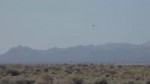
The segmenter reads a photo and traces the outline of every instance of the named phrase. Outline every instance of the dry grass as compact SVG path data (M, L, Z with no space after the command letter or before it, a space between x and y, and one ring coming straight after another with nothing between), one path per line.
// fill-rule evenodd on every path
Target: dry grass
M119 65L105 64L107 65L101 64L45 64L29 65L25 65L17 64L13 65L9 64L10 65L0 65L0 84L150 84L150 66L148 65Z

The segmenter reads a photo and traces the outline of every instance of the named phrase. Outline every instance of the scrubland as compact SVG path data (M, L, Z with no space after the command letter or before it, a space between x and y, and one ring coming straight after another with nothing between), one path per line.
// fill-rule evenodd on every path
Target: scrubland
M150 84L150 65L123 65L105 64L29 64L7 64L3 65L0 65L0 84Z

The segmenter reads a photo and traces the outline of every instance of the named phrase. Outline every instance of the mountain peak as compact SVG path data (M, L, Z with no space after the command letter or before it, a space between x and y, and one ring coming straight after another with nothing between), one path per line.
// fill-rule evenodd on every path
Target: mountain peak
M15 47L13 47L9 50L8 51L7 53L11 53L23 51L28 51L33 50L29 47L27 47L19 45Z
M10 49L8 52L2 55L1 56L0 62L2 63L6 63L10 62L14 63L18 62L19 63L56 63L65 63L74 62L83 63L87 62L92 63L129 63L135 63L133 62L140 63L150 63L150 51L149 53L150 47L138 47L138 45L127 44L117 43L113 44L107 44L99 46L92 46L94 45L86 46L76 46L69 48L53 48L46 50L40 51L42 50L37 50L33 49L19 45ZM114 59L115 57L115 61Z

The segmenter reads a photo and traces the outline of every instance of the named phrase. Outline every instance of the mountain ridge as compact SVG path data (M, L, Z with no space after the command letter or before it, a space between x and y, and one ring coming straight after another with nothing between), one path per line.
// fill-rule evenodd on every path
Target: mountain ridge
M83 45L71 47L65 48L52 48L45 50L41 50L33 49L29 47L19 46L11 48L10 50L5 53L1 55L0 54L1 60L0 58L0 63L150 63L150 46L142 45L137 45L126 43L108 43L110 44L97 45L93 45L81 46Z

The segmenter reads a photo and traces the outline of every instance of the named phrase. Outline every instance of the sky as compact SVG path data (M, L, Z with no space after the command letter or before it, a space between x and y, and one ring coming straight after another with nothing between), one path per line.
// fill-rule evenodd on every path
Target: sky
M11 48L18 45L27 46L37 49L46 49L54 47L63 47L61 48L79 45L88 45L90 44L97 45L105 43L127 43L140 44L145 42L150 41L150 0L0 0L0 54L5 52Z

